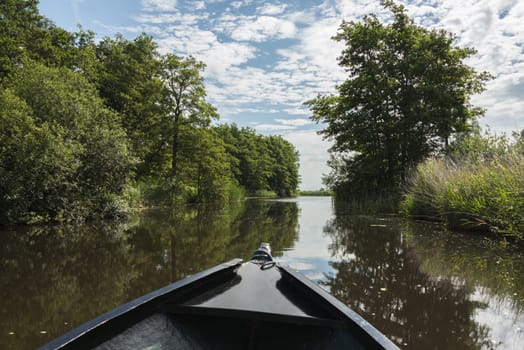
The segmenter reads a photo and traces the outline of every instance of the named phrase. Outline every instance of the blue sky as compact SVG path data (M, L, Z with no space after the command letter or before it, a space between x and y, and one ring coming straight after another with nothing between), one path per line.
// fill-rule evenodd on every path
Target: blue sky
M161 52L171 52L181 55L192 55L208 64L204 75L209 102L217 107L221 116L220 121L251 127L263 134L279 134L294 144L301 154L301 189L317 189L321 187L321 175L330 171L327 165L329 142L322 140L315 132L322 127L308 120L310 114L302 103L316 95L334 92L334 87L345 78L344 72L338 67L336 59L343 46L331 40L342 20L359 20L364 14L373 13L384 19L387 15L380 6L380 0L318 0L272 1L245 0L231 1L216 0L202 1L162 0L40 0L39 11L59 26L74 31L79 23L86 29L93 30L99 38L120 33L131 40L144 31L154 37ZM481 125L489 125L492 131L499 133L524 129L524 5L524 0L397 0L407 7L409 15L419 24L429 28L443 28L457 35L457 45L475 47L479 52L467 62L480 71L489 71L497 78L487 84L488 90L472 100L475 104L487 109L486 116L480 120Z

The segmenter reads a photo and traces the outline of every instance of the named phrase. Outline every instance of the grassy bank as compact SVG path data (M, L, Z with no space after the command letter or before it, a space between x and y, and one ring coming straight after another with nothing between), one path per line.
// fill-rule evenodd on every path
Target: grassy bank
M451 157L429 160L419 166L409 184L407 192L401 204L401 212L410 216L445 221L450 228L474 230L494 233L503 237L511 237L520 241L524 240L524 154L521 140L512 144L505 138L485 137L465 141Z
M303 190L299 191L299 196L332 196L334 195L333 191L329 190L324 190L320 189L322 190Z
M335 195L335 204L337 212L341 212L355 214L363 214L367 215L372 214L394 214L398 213L399 203L399 195L395 192L383 192L385 193L369 194L365 194L353 195L349 197L345 197L340 195Z

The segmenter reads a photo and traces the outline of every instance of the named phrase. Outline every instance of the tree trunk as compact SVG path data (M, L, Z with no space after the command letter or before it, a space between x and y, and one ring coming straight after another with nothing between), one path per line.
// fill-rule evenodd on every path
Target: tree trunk
M172 178L176 178L177 172L177 163L178 143L178 131L177 131L173 134L172 153L172 161L171 174Z

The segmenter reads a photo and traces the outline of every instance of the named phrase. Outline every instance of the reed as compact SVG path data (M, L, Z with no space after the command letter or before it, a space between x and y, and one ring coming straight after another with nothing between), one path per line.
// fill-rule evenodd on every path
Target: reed
M337 213L354 214L358 215L363 214L367 215L376 214L394 214L398 212L399 204L399 194L395 191L384 191L380 193L362 193L358 195L353 195L349 197L339 196L341 195L335 195L335 208Z
M510 151L493 153L488 157L464 157L458 160L454 160L450 158L429 160L419 166L409 183L400 208L405 215L445 221L450 228L486 231L492 232L505 237L512 237L518 240L524 240L524 153Z

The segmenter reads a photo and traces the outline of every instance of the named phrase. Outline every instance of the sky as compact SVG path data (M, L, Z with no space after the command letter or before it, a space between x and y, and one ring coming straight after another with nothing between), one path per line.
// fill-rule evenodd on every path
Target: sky
M94 31L98 39L120 33L130 40L144 32L152 36L158 44L160 52L194 56L207 65L204 75L208 101L218 109L221 123L230 123L253 128L259 133L280 135L292 143L300 153L301 190L314 190L322 187L321 178L330 171L326 164L330 143L316 133L323 128L309 119L311 114L303 103L319 94L336 93L336 86L347 77L336 61L344 45L331 40L342 21L360 21L365 14L373 13L385 21L390 15L380 7L380 0L305 0L287 1L239 0L235 1L215 0L40 0L39 11L58 26L74 32L79 24L85 29ZM492 133L509 133L524 129L524 13L524 0L397 0L398 4L403 4L416 23L430 29L444 29L457 35L456 45L474 47L478 52L466 62L477 70L490 72L495 78L487 84L487 91L471 99L475 105L486 109L486 115L479 122L484 127L489 126Z

